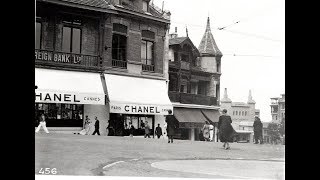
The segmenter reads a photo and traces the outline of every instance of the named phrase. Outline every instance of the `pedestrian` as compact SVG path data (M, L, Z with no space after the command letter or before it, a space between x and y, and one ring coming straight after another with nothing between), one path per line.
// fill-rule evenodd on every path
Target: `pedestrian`
M214 126L211 124L209 124L209 129L210 141L213 141L214 133Z
M172 111L170 110L168 110L168 114L170 114L166 116L166 120L165 120L167 124L167 129L168 143L171 143L169 142L173 143L173 138L175 131L176 127L174 121L174 116L172 115Z
M255 120L253 124L254 132L254 137L255 141L254 144L258 144L260 140L260 144L264 143L262 141L262 133L263 125L259 117L255 116Z
M229 142L233 142L233 136L235 131L234 130L231 124L232 122L231 117L225 113L227 113L227 110L225 109L223 109L222 114L219 118L218 125L219 135L220 141L224 143L223 146L225 150L230 149Z
M35 132L38 133L41 127L43 128L46 133L50 133L49 132L46 126L46 118L44 114L44 112L39 113L41 114L39 117L39 124Z
M147 120L146 122L145 120L145 133L144 137L146 138L146 137L150 138L150 127Z
M204 136L205 141L209 141L210 136L209 131L209 125L208 121L205 121L205 123L202 129L203 133L203 138Z
M88 116L87 114L86 116L85 123L85 127L86 135L89 135L90 134L91 126L91 122L89 117Z
M158 139L162 136L162 130L160 126L160 124L158 124L157 128L156 126L155 134L157 135Z
M97 117L95 117L95 129L92 135L95 135L97 133L100 137L99 126L99 121Z
M142 119L140 125L141 129L144 129L145 127L145 123L143 121Z
M134 129L135 129L133 125L132 126L132 122L129 122L129 131L130 137L133 137Z

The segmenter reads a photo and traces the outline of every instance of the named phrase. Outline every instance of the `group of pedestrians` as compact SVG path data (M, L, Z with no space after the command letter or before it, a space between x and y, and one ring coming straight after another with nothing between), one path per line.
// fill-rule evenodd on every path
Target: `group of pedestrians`
M42 127L47 134L49 133L49 132L46 126L46 117L44 112L40 112L40 115L38 119L39 123L38 127L37 128L35 131L35 133L38 133ZM84 125L83 129L77 134L85 135L89 135L89 134L91 130L91 126L92 122L90 120L88 116L86 116ZM95 123L94 125L95 129L92 135L98 134L100 137L100 132L99 130L100 126L99 121L97 117L95 117Z
M220 140L223 144L223 148L227 150L230 149L229 142L233 142L236 133L231 124L232 122L231 117L227 114L227 110L223 108L222 114L219 118L218 125L218 135ZM165 126L168 138L168 143L173 143L173 138L175 131L177 127L174 121L174 117L169 109L168 114L165 119ZM263 127L260 118L256 117L253 125L254 129L254 134L255 144L263 143L262 138L262 129ZM202 128L203 134L205 141L213 141L213 134L214 136L213 129L214 129L213 125L206 121L204 127ZM48 134L49 132L46 126L46 117L44 113L45 112L41 112L39 119L39 124L35 132L38 133L42 126L44 130ZM90 120L88 116L86 116L84 125L83 130L80 131L79 134L84 135L89 135L91 130L91 126L92 122ZM144 138L150 138L150 126L146 120L144 124L142 120L141 127L144 127L145 133ZM97 134L100 135L99 127L100 127L99 121L97 117L95 117L95 122L94 126L95 128L92 134L93 135ZM162 130L159 123L155 130L155 133L158 139L163 135ZM134 127L130 121L129 123L129 128L130 136L133 137Z

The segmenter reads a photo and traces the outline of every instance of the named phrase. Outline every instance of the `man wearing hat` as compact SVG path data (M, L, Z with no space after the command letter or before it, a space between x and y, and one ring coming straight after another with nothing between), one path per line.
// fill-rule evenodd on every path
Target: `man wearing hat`
M262 133L263 125L259 117L256 114L255 119L253 126L254 130L254 134L255 144L258 144L260 139L260 144L263 144L262 137Z

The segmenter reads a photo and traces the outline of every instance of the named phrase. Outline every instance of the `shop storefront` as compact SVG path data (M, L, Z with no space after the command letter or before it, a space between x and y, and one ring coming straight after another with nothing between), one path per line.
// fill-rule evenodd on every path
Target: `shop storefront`
M35 126L38 125L37 119L41 112L45 113L47 125L48 129L52 131L72 131L76 132L82 129L85 117L88 116L93 122L96 115L102 124L107 121L107 119L103 112L105 108L105 94L102 85L101 77L99 73L80 72L70 71L35 68L35 85L38 87L35 91Z
M194 106L186 107L181 106L183 105L175 105L174 110L174 116L179 125L178 124L179 128L176 132L175 138L180 139L197 141L202 140L202 129L206 121L210 122L209 123L214 125L214 136L213 140L215 141L217 138L216 131L217 133L217 128L216 128L220 113L219 114L218 108L213 109L210 107L211 109L206 109Z
M144 135L144 130L143 126L146 122L149 124L151 131L151 135L154 135L155 128L159 123L163 130L163 126L165 121L165 115L168 115L168 110L174 111L168 96L167 91L166 81L164 80L149 79L145 78L124 76L109 74L105 74L104 77L105 77L108 100L108 113L110 114L110 118L108 127L109 135L124 136L128 134L129 123L132 123L135 128L134 135Z

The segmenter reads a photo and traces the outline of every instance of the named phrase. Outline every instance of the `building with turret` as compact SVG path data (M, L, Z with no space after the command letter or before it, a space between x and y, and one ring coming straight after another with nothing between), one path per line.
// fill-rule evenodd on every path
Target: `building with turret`
M228 96L227 92L227 88L225 88L224 92L224 96L222 100L221 101L221 109L227 109L228 113L227 114L231 116L232 122L233 120L232 125L236 132L239 134L238 141L243 141L252 142L253 138L253 124L255 117L255 115L259 116L260 115L260 111L259 109L255 109L255 105L256 103L253 99L252 94L250 89L247 102L232 102L232 101Z
M176 138L194 140L201 140L201 130L206 121L208 121L215 126L218 121L220 115L219 110L219 100L221 68L221 60L222 54L216 44L210 29L210 20L208 17L205 31L198 49L187 35L186 37L180 37L177 32L177 28L175 28L175 32L169 35L169 87L169 96L174 108L173 113L179 128L176 133ZM217 139L215 135L214 142Z

